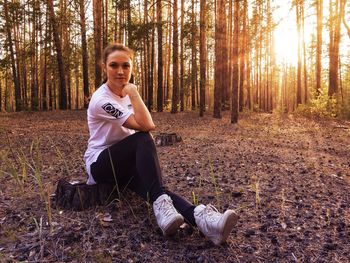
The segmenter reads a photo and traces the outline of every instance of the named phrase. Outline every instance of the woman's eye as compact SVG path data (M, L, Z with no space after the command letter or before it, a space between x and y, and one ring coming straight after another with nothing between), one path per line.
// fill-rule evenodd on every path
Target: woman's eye
M124 63L123 68L126 69L130 68L130 65L129 64L125 64Z
M119 66L116 64L110 64L109 66L113 68L117 68Z

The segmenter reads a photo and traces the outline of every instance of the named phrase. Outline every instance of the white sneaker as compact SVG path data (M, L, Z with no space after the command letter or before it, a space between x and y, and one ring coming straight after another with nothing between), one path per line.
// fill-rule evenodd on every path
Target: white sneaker
M171 235L176 233L180 226L184 223L184 219L182 215L177 212L170 197L166 194L162 194L164 195L159 196L155 202L153 203L153 207L154 213L156 217L157 222L162 231L165 236Z
M223 213L219 213L215 207L211 205L206 206L201 204L202 205L197 206L194 211L194 215L197 226L202 233L206 236L216 245L218 245L226 241L230 233L237 222L239 216L232 210L228 210Z

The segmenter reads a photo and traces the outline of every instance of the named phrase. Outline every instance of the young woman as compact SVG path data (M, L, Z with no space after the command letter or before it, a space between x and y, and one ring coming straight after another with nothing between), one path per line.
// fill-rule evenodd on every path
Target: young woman
M226 241L238 218L237 214L232 210L227 210L224 214L220 213L211 205L203 205L195 206L180 196L167 190L162 184L161 171L154 142L149 132L155 128L151 115L141 98L135 85L129 82L132 71L133 50L119 44L111 44L104 50L102 67L107 77L107 81L95 91L91 99L87 113L90 136L87 150L84 157L88 174L88 184L103 183L115 184L119 189L127 187L152 204L156 220L164 235L173 235L185 221L193 226L197 226L201 232L216 244L220 244Z

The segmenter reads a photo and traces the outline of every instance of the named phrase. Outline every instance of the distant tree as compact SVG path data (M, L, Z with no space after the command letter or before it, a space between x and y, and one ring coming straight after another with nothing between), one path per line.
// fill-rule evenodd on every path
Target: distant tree
M220 44L222 51L222 57L221 64L222 62L221 68L222 66L221 79L222 77L221 84L221 98L222 102L221 107L222 110L227 110L229 109L230 101L230 82L228 76L228 52L228 32L226 24L226 0L224 0L222 9L222 13L219 13L220 18L219 19L221 20L220 25L222 26L221 31L222 36L221 37L221 44Z
M206 65L207 61L206 42L206 2L205 0L201 0L200 3L200 111L199 115L202 117L204 115L205 109L205 102L206 76Z
M163 1L159 0L157 2L157 38L158 50L157 54L158 56L157 60L158 62L158 67L157 74L158 78L157 83L158 81L157 94L157 111L162 113L163 109L163 44L162 37L163 39L162 20L162 2Z
M215 25L215 55L214 78L214 107L213 118L221 118L222 99L223 87L223 82L222 84L223 79L224 63L223 50L224 32L223 30L225 21L224 17L225 7L225 0L216 0Z
M174 0L173 3L173 83L172 106L171 113L178 113L179 93L179 74L178 65L179 67L178 60L178 30L178 9L177 0Z
M185 7L184 0L181 0L181 13L180 32L181 30L180 37L180 111L184 111L184 59L184 39L185 35L184 30L184 11Z
M16 111L20 111L23 109L21 91L21 85L20 83L18 69L16 65L15 54L13 47L13 42L11 30L12 25L9 13L9 9L7 0L4 0L4 9L5 23L8 46L10 53L11 62L12 74L13 79L15 88L15 95Z
M321 90L321 78L322 64L321 60L322 54L322 29L323 23L322 25L323 15L323 0L316 0L316 4L317 22L317 37L316 58L316 95L319 95Z
M37 47L38 39L38 35L39 21L38 23L39 17L39 2L35 0L33 0L31 4L33 12L31 17L33 25L31 29L32 30L31 34L30 51L30 64L31 72L30 76L31 82L30 86L31 96L31 108L34 112L35 111L39 110L39 95L38 72L38 54L37 56L38 51Z
M73 27L72 19L71 19L68 0L61 0L61 5L60 16L58 20L59 22L60 34L61 36L62 54L64 61L64 68L66 84L67 98L67 109L72 109L72 105L73 95L71 81L72 77L71 76L71 67L73 55L72 53L73 49L71 46L72 41L70 33Z
M196 1L192 0L191 21L191 32L192 36L191 41L191 70L191 106L192 110L196 110L196 93L197 85L196 87L197 73L197 50L196 46L197 42L197 30L196 21L195 6L195 2Z
M296 12L296 16L297 30L298 36L297 40L298 46L298 53L297 72L297 87L296 102L296 106L297 106L302 103L301 90L302 90L301 87L301 13L300 0L297 0L295 4Z
M248 16L247 17L247 22L246 20L247 25L246 34L246 72L247 94L247 98L246 105L249 110L253 109L252 108L252 103L251 84L251 64L252 64L250 60L251 58L251 45L250 26ZM248 10L248 4L247 0L244 0L243 5L245 6L244 9L247 10Z
M304 4L305 6L304 0L302 0L301 3L300 7L301 9L301 19L302 19L301 23L302 29L302 38L303 56L303 72L304 90L304 94L303 99L304 97L303 103L305 103L306 104L308 100L308 82L307 65L306 61L307 57L306 51L305 34L305 17Z
M232 87L231 104L231 123L237 123L238 121L238 89L239 73L238 64L239 32L239 1L241 0L234 0L234 29L232 54L233 64L233 83Z
M66 83L65 76L66 76L65 72L64 61L62 52L61 41L59 35L58 29L58 25L56 21L56 17L54 12L53 1L54 0L47 0L47 6L49 11L50 17L51 26L56 50L56 54L58 67L59 75L59 81L60 85L59 92L59 105L60 109L62 109L66 110L67 108L67 98Z
M241 112L243 111L244 101L244 85L246 68L245 64L245 60L247 45L247 29L248 9L248 5L247 0L243 0L243 8L241 17L242 21L242 30L240 40L241 38L241 44L239 56L240 60L240 67L239 74L240 72L239 83L239 111Z
M94 35L94 53L95 59L94 63L95 75L95 89L96 89L101 85L102 79L101 59L102 53L102 8L102 1L100 0L93 0L93 13Z
M88 99L90 95L89 84L89 76L88 69L89 71L88 53L86 35L86 25L85 4L85 0L79 0L79 7L81 35L82 60L83 81L84 104L84 108L87 108L88 104Z
M165 78L165 89L164 87L165 95L166 107L170 101L170 70L171 58L172 36L173 26L171 20L172 22L172 6L170 5L166 5L168 6L167 11L167 22L166 33L165 33L167 41L165 43L165 62L164 66Z
M339 87L339 74L338 76L339 68L339 47L341 35L340 33L341 29L341 23L343 11L345 0L336 0L333 8L332 0L330 0L330 4L329 6L330 10L329 27L330 27L329 34L330 39L329 48L329 84L328 95L331 96L338 93Z

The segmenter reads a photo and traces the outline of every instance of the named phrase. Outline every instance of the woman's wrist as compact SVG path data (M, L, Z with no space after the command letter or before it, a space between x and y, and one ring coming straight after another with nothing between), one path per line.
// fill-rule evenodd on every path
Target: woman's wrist
M128 94L128 95L130 99L140 97L139 93L135 93L137 94Z

